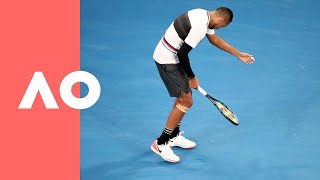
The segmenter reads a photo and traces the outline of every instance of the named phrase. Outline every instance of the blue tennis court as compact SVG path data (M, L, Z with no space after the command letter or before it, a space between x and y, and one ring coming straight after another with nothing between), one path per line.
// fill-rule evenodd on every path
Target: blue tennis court
M320 63L317 43L320 38L320 20L319 1L311 0L300 1L296 0L283 0L211 1L207 0L195 1L160 0L150 1L145 0L130 1L81 0L81 70L87 71L96 76L102 86L100 100L91 108L81 111L81 180L131 179L193 179L210 180L214 179L225 180L235 179L266 180L320 180L320 119ZM240 123L237 127L226 121L210 102L198 92L194 91L194 104L183 120L181 126L185 136L197 142L197 148L190 150L174 148L174 152L181 158L181 162L177 164L168 163L149 149L152 141L159 136L163 129L174 100L170 98L157 71L152 55L155 47L167 28L176 17L190 9L201 8L212 10L220 6L227 6L233 10L235 16L230 26L215 31L219 36L240 50L254 54L256 61L254 65L245 65L236 58L211 45L206 38L189 54L193 69L201 84L210 94L228 104L239 118ZM88 90L82 85L81 93L86 94Z

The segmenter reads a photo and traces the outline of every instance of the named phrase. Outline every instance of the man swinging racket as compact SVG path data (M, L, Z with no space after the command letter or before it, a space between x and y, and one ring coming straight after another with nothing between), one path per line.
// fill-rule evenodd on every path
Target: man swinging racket
M233 17L233 13L228 7L220 7L210 12L203 9L193 9L179 16L168 28L155 49L153 56L160 75L171 97L176 97L173 108L168 117L165 127L161 135L152 143L151 148L155 153L161 156L164 160L175 163L179 162L180 158L172 151L171 147L176 146L187 149L190 149L196 147L196 143L182 136L180 132L180 123L185 114L192 105L193 101L191 88L196 89L198 88L199 82L192 70L189 59L188 54L191 50L195 48L198 44L206 35L210 42L210 43L223 50L235 56L246 64L251 64L255 61L252 55L242 52L233 47L216 35L214 29L225 27L232 22Z

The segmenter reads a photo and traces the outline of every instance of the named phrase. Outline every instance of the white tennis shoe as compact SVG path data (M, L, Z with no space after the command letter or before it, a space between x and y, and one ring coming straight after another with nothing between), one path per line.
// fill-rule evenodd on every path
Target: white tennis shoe
M181 132L175 137L170 139L168 145L171 147L179 147L185 149L191 149L196 147L196 143L188 139L187 139L183 136L182 135L183 132Z
M157 140L155 140L151 146L151 150L162 157L165 160L169 162L176 163L180 161L180 158L176 155L174 153L171 148L168 144L165 144L157 145Z

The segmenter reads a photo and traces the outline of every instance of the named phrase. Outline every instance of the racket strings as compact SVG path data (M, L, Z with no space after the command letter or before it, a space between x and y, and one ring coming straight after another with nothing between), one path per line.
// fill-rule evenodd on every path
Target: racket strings
M230 110L223 104L219 102L217 102L216 105L221 113L227 118L236 123L238 122L238 121L234 113Z

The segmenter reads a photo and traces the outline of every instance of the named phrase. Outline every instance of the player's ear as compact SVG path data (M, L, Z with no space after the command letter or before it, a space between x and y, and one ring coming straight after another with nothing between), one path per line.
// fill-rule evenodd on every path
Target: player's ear
M219 17L217 20L218 25L219 24L223 22L223 19Z

